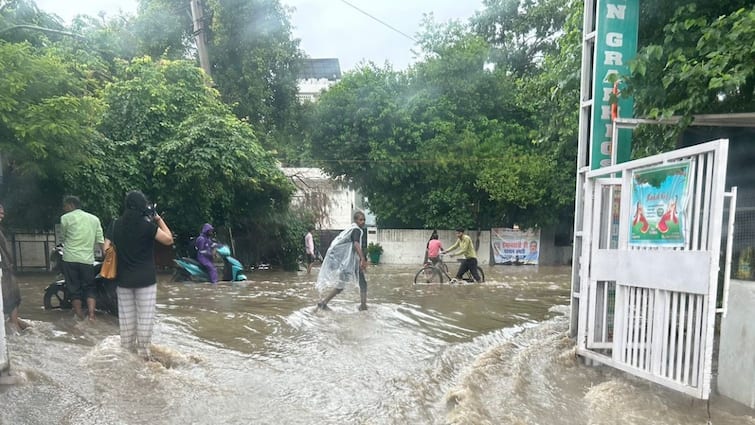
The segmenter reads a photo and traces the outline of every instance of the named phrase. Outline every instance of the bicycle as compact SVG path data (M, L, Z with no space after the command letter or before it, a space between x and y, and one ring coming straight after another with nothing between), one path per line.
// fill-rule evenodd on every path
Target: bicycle
M414 284L425 284L434 283L443 284L445 280L452 283L457 279L448 274L448 267L443 260L443 255L441 255L437 263L434 264L428 261L423 266L416 274L414 280ZM474 282L474 278L469 270L462 276L462 281L469 282ZM482 282L485 282L485 276L482 268L477 265L477 270Z

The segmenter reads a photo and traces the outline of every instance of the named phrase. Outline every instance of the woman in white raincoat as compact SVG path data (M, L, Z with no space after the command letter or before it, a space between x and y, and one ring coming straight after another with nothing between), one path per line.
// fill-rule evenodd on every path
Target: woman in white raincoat
M341 232L332 242L327 252L319 272L316 287L321 292L329 290L327 294L317 305L318 309L329 310L328 303L333 297L343 291L346 285L358 282L360 289L360 311L367 309L366 299L367 289L367 284L364 272L367 265L366 256L367 236L364 228L365 224L365 216L363 212L357 210L353 216L354 222L351 227Z

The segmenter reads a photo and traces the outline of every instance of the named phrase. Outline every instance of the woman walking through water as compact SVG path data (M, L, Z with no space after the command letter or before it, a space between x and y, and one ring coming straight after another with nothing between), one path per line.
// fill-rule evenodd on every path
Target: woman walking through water
M117 289L120 336L122 348L135 352L146 360L150 359L149 347L153 328L156 306L156 271L154 259L154 240L164 245L171 245L173 241L172 234L166 223L155 211L148 208L148 200L141 191L131 191L126 194L124 213L109 227L104 247L106 251L113 243L117 254Z

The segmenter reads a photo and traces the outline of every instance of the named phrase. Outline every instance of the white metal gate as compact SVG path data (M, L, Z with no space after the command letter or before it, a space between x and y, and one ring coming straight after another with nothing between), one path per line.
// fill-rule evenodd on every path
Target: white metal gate
M591 171L585 177L583 231L579 276L578 354L701 399L707 399L710 392L717 285L720 258L728 140L718 140L696 146ZM638 207L632 204L632 180L634 172L687 163L687 202L684 206L683 241L675 246L639 245L630 240L633 209Z
M3 314L2 319L3 319L0 325L0 377L10 368L10 362L6 339L5 330L5 319ZM0 314L4 311L2 295L2 288L0 285ZM2 270L0 270L0 281L2 278Z

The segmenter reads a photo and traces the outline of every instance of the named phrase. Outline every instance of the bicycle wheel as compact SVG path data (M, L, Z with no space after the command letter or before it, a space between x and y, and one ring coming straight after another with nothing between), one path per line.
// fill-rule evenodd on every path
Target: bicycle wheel
M472 283L475 282L474 278L471 272L472 271L468 271L464 274L463 279L464 281ZM485 276L483 270L483 269L478 266L477 269L479 275L481 279L480 283L485 281Z
M441 271L434 267L430 266L426 266L419 270L415 276L414 281L415 284L426 284L435 283L439 284L443 283L443 276Z
M482 268L478 266L477 269L479 275L481 279L481 282L484 282L485 280L485 276L484 272Z

